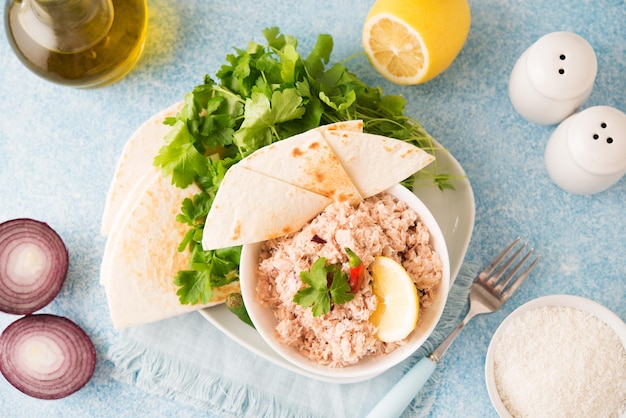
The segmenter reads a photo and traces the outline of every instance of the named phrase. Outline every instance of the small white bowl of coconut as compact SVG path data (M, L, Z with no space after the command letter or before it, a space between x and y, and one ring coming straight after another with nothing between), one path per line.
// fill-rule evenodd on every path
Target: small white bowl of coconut
M617 417L626 415L626 327L623 320L610 310L597 302L577 295L557 294L533 299L513 311L501 324L493 335L486 357L485 374L487 389L493 405L500 417L507 418L519 416L590 416Z

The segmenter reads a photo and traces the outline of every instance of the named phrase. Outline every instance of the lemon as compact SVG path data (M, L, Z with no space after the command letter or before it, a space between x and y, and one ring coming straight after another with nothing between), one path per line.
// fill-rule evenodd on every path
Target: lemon
M373 285L373 292L378 300L376 309L369 318L370 322L377 327L376 337L385 342L393 342L403 340L414 330L417 324L419 308L419 299L416 288L412 279L401 264L388 257L379 256L375 258L370 267Z
M362 41L365 52L375 69L388 80L398 84L419 84L432 79L447 69L461 51L469 33L471 18L470 7L467 0L377 0L371 8L363 26Z

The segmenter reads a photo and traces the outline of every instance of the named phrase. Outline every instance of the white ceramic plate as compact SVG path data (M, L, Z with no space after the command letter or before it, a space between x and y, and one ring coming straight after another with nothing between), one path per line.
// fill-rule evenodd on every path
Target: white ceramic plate
M609 309L598 303L589 299L573 295L558 294L540 297L532 300L520 306L507 316L497 329L492 338L487 351L485 365L485 376L488 393L492 403L496 411L501 418L512 418L500 397L496 385L494 371L494 354L496 346L500 336L511 322L520 315L531 310L539 308L557 306L573 308L590 313L606 324L616 333L622 343L626 348L626 323L619 317Z
M415 193L429 209L437 220L447 244L450 263L450 280L452 284L460 269L471 238L475 216L475 205L473 193L470 183L462 167L448 151L437 151L436 156L439 171L447 173L454 177L453 183L457 190L440 191L435 185L424 185L416 186ZM199 311L206 319L232 339L254 353L279 366L305 376L324 381L335 383L350 383L364 380L363 376L356 378L335 378L319 375L302 369L292 364L281 357L263 340L259 333L249 326L241 321L223 305L219 305Z

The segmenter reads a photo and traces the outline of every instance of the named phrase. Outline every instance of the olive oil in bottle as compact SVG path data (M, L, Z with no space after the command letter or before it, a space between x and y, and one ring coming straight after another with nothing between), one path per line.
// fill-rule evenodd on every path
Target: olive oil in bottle
M10 44L20 61L29 69L39 76L52 82L82 88L102 86L119 80L131 70L141 55L146 36L148 19L146 0L7 0L5 10L5 27Z

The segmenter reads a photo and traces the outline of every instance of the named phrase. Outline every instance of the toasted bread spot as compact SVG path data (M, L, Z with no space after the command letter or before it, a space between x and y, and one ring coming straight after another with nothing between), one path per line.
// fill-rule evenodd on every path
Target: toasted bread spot
M269 233L264 237L264 240L269 240L274 239L296 232L296 229L291 226L287 225L286 225L280 228L280 230L275 232Z
M345 196L352 195L351 200L356 196L355 191L350 180L341 165L336 155L331 152L321 154L317 154L314 162L311 158L309 163L304 166L303 170L309 180L301 185L307 189L338 201L341 193ZM320 145L318 141L310 145L309 148L314 144Z
M309 149L311 149L315 150L320 148L321 146L321 144L319 142L315 141L316 142L312 142L309 146Z
M340 193L336 196L336 200L339 202L348 202L352 200L355 197L354 194L344 193Z
M342 121L320 126L318 129L320 129L323 131L350 131L363 132L363 120L349 120L347 121Z
M305 153L297 147L291 151L291 155L296 158L303 156Z
M238 220L235 225L233 229L233 235L231 236L231 240L235 241L238 240L241 236L241 221Z

